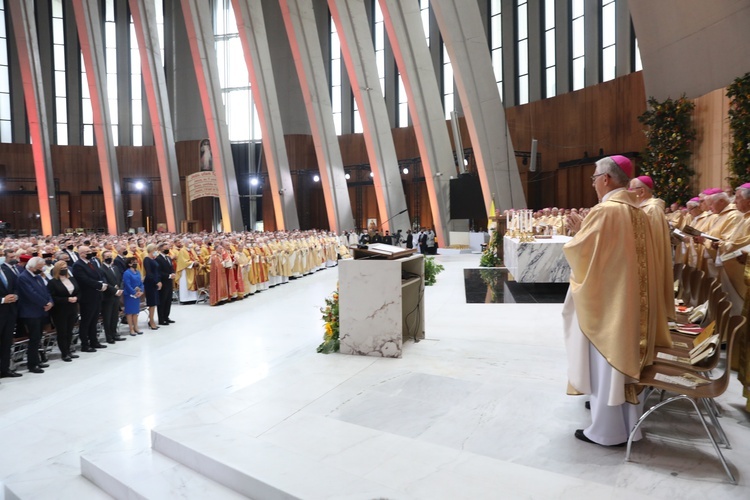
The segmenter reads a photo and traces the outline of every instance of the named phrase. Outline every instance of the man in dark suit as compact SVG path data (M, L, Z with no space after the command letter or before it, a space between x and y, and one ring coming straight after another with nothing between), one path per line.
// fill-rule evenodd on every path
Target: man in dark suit
M121 285L122 276L120 272L113 264L112 252L106 249L102 254L104 262L100 269L104 279L103 280L107 285L107 289L103 292L103 296L101 309L104 329L107 343L113 344L117 341L122 341L127 340L117 334L120 299L122 294Z
M159 298L159 305L157 306L158 324L163 326L167 326L174 321L169 318L171 311L172 299L173 291L174 269L172 261L169 255L169 243L161 243L159 246L159 254L156 261L159 266L160 278L162 285Z
M25 269L18 278L19 309L18 314L25 324L29 335L27 354L27 367L31 373L44 373L43 369L49 365L40 362L39 350L42 334L42 327L48 311L53 307L53 300L46 287L41 276L45 264L44 259L37 257L32 257L27 264Z
M123 244L121 244L116 247L117 255L114 259L113 266L119 270L121 277L127 269L125 258L127 257L127 247Z
M13 335L15 330L17 318L18 297L17 292L17 276L9 264L16 259L14 250L6 249L4 252L4 261L0 267L0 374L0 378L11 377L19 377L22 375L10 369L10 360L13 341Z
M68 255L71 266L79 260L79 253L74 250L75 248L72 241L69 240L67 243L66 248L60 250Z
M107 346L99 343L96 331L96 326L102 303L103 295L108 286L104 281L99 269L92 260L94 254L89 246L80 246L79 251L79 260L72 266L74 275L80 287L79 299L80 315L79 337L81 341L82 352L96 352L96 348L106 348Z

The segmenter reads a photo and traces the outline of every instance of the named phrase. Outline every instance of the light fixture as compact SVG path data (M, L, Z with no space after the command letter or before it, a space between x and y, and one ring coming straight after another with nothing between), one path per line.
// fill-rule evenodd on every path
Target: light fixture
M320 179L319 174L318 176L317 174L313 176L313 181L316 182L316 183L320 181Z
M405 175L409 173L409 169L406 167L405 166L402 170L403 174L405 174Z
M468 166L468 162L469 163L467 159L465 157L464 159L464 165L467 166Z
M345 173L345 179L348 180L352 177L350 175L349 173Z
M145 188L145 184L141 181L137 181L136 180L135 185L136 190L141 191Z
M371 170L370 174L369 174L371 178L374 177L374 174Z
M259 181L257 177L251 177L249 182L251 186L257 186L259 183Z

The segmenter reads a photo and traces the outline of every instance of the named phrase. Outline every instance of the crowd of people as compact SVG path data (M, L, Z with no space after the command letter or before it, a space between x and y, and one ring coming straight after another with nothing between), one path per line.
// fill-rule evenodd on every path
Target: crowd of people
M2 242L0 262L0 378L22 376L11 368L11 350L17 338L27 338L27 367L30 373L43 373L48 366L44 349L40 345L45 329L53 329L62 361L69 362L78 357L71 345L76 324L81 353L92 353L127 339L117 333L120 323L127 323L129 336L141 335L144 327L154 330L174 324L170 316L173 297L183 304L194 303L204 296L212 306L240 299L321 269L334 266L339 258L348 258L349 235L339 237L333 233L312 230L304 231L181 234L65 235L50 237L6 238ZM149 312L146 327L137 321L143 307ZM98 328L104 331L104 341L99 341Z

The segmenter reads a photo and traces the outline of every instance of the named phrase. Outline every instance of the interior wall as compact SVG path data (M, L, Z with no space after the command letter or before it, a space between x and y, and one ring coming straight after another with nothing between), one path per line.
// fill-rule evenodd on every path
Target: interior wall
M726 96L726 88L713 91L694 99L695 106L694 113L694 124L697 134L693 150L693 166L696 172L694 183L696 193L711 187L724 187L728 185L727 178L729 174L728 164L729 152L729 145L731 138L728 120L729 100Z

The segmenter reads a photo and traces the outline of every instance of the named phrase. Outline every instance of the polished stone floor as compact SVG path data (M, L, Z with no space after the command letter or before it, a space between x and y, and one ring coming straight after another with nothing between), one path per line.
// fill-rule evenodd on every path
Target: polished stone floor
M238 492L251 498L422 499L572 498L750 499L750 422L738 382L733 379L726 394L717 400L732 447L724 453L740 484L730 485L697 419L680 406L658 413L645 424L645 439L634 446L633 462L625 463L623 448L604 448L575 440L572 433L589 422L583 399L566 396L566 362L561 330L561 303L467 304L464 271L478 266L478 255L437 256L445 268L436 285L425 290L426 340L405 345L403 359L389 359L315 354L323 332L319 308L337 283L337 269L329 269L218 309L203 305L175 306L173 316L177 323L65 364L53 357L45 373L0 381L0 481L6 498L50 499L127 498L239 498Z
M522 283L514 281L506 268L478 268L478 269L464 269L464 279L467 303L503 303L507 304L516 303L563 303L568 289L568 283Z

